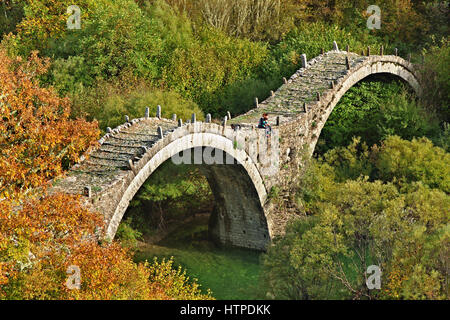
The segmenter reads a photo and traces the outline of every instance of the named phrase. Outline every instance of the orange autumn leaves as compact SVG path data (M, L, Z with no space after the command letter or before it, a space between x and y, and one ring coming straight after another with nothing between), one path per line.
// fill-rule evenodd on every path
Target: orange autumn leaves
M100 216L83 208L76 197L59 194L40 199L28 200L20 210L11 210L6 201L0 203L0 298L13 299L169 299L158 283L149 281L150 271L145 264L138 265L133 263L128 252L116 242L99 245L94 233L100 230L102 223ZM65 284L68 276L65 271L71 265L79 266L81 273L81 289L69 289Z
M60 194L40 199L29 199L20 207L14 208L9 201L0 201L0 262L3 278L0 294L5 298L38 299L61 298L65 273L63 269L66 263L73 255L78 245L82 243L96 242L96 239L91 236L101 224L101 219L99 215L92 213L81 207L76 197L69 196Z
M18 193L39 185L63 172L63 165L67 165L77 161L80 153L93 146L100 133L96 122L90 123L82 119L69 120L70 106L68 98L60 98L52 88L41 88L38 82L39 76L45 73L49 66L49 61L40 59L35 51L26 62L19 58L11 59L4 51L0 50L0 146L1 150L0 161L0 198L9 198Z
M90 212L79 204L78 197L60 194L29 200L20 208L13 209L9 201L0 201L0 299L93 299L97 300L124 299L211 299L210 294L202 294L197 283L192 281L183 273L172 268L172 260L160 262L135 264L132 260L130 253L117 242L99 244L95 234L101 231L102 221L100 215ZM81 289L70 289L66 286L68 266L76 265L80 268Z

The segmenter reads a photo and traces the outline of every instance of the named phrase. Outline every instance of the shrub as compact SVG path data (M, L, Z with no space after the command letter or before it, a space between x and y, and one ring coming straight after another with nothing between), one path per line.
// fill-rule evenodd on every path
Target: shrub
M375 149L376 158L375 162L378 173L377 176L385 181L397 181L409 183L419 181L427 185L431 188L439 189L446 193L450 193L450 154L438 147L433 146L432 142L426 138L414 139L411 141L406 141L397 136L394 136L384 140L378 154Z
M126 80L127 78L120 78L114 83L110 83L100 82L98 86L82 90L77 95L73 97L74 103L74 111L73 115L84 115L91 119L97 119L99 123L100 129L105 130L107 126L112 128L120 124L124 123L126 114L132 119L144 117L146 107L150 107L150 114L154 116L156 113L157 104L162 107L162 116L166 118L171 118L173 114L177 114L178 119L191 119L192 113L196 113L197 119L201 120L205 117L197 104L184 98L178 93L170 91L164 91L149 87L145 82L139 81L133 82Z
M120 223L116 233L115 237L121 241L121 243L127 247L136 248L137 244L137 241L141 239L142 235L142 233L137 230L133 229L131 225L131 220L132 219L128 218L126 219L122 219L121 223Z
M66 59L58 58L52 64L48 74L42 76L44 83L52 84L57 91L62 95L74 95L80 93L82 93L84 88L94 85L95 81L88 70L88 66L85 62L85 58L78 56L71 56Z
M331 176L337 181L341 182L351 179L355 179L361 176L367 176L373 181L378 179L384 182L392 182L399 186L407 186L412 183L419 182L431 188L438 189L449 194L450 179L448 178L450 165L450 155L444 149L434 146L431 141L426 138L412 139L412 141L404 140L397 136L389 136L379 144L380 146L375 145L369 150L365 144L356 139L347 147L339 147L327 152L323 158L324 166L327 170L332 172Z
M338 103L329 117L321 133L316 149L317 153L321 154L338 146L345 146L354 136L361 137L361 141L371 146L391 135L397 135L404 139L427 136L434 140L438 139L440 132L439 124L435 115L425 110L413 97L402 83L398 81L385 82L375 76L359 83L348 90Z
M27 1L25 8L25 18L17 28L17 35L10 36L5 42L11 53L24 56L28 55L31 50L39 50L43 55L58 59L67 59L71 56L78 56L83 58L82 73L86 79L103 79L120 74L122 70L130 69L137 74L147 78L158 77L157 62L160 45L159 38L152 30L152 20L146 19L141 10L133 0L110 1L106 0L97 1L85 0L77 3L81 10L81 17L82 25L80 30L68 30L66 26L68 1L59 0L54 1L42 0L37 1Z
M198 37L200 41L194 43L189 47L178 47L172 50L167 63L163 68L163 83L169 88L176 91L185 97L197 103L205 113L210 113L214 116L222 116L226 111L218 103L217 98L221 96L224 88L239 81L245 80L253 75L256 69L264 60L267 54L267 49L263 44L251 42L247 40L233 39L216 30L205 27L198 31Z
M78 160L81 153L85 151L94 145L99 132L96 122L90 123L80 118L73 120L69 119L70 111L70 101L66 98L60 98L52 88L41 88L38 83L38 76L46 72L48 65L48 61L39 59L34 52L27 61L17 58L13 59L8 57L2 49L0 55L0 109L1 113L0 124L0 143L2 150L0 165L0 197L8 197L19 191L24 191L31 187L36 187L51 178L61 174L63 170Z
M309 215L290 221L284 237L276 239L263 258L263 281L271 296L280 299L447 299L446 264L449 237L448 220L450 199L448 195L448 153L434 146L426 139L406 141L396 137L388 137L381 146L369 150L356 142L347 148L338 148L327 153L324 160L313 160L310 168L298 188L298 195ZM381 290L368 290L366 283L368 266L374 264L382 268ZM389 175L383 176L383 180L370 181L366 174L374 177L375 167L381 163Z
M212 300L210 289L206 294L202 294L199 286L195 278L193 282L181 268L181 265L176 269L173 268L173 258L166 261L164 258L160 263L155 257L153 264L148 267L150 274L150 281L158 285L166 295L175 299L184 300Z

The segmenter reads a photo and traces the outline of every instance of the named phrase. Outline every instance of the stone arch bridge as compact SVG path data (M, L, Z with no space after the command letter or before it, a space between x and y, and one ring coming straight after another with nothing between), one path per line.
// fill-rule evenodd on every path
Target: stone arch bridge
M232 159L233 164L202 164L201 169L207 178L213 192L216 205L210 220L210 234L218 241L224 244L262 250L273 237L283 233L287 214L268 201L268 195L274 185L282 189L293 182L291 178L301 162L299 152L306 147L311 155L322 129L333 109L348 89L361 80L373 74L390 74L402 79L410 85L419 96L421 92L418 75L413 64L395 55L375 55L363 56L339 50L334 42L334 49L308 61L302 54L302 67L276 91L250 111L233 119L225 117L222 124L211 123L209 114L205 122L194 121L196 117L184 124L180 120L160 118L160 109L155 117L150 117L147 110L143 118L129 120L112 130L108 128L108 133L99 140L99 147L74 166L66 176L54 183L52 190L81 195L85 204L102 213L106 223L106 236L112 238L131 200L141 186L160 164L186 150L200 150L201 154L209 153L218 159L220 155L217 150L223 151L228 159ZM255 127L262 112L268 112L271 121L272 133L268 138L265 130Z

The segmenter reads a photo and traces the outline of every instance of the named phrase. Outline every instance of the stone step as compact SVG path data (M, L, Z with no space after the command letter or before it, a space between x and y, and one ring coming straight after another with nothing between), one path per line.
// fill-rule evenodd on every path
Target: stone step
M138 143L130 141L122 141L118 142L110 141L106 141L101 145L104 146L111 146L116 148L120 151L130 149L128 148L140 149L144 146L148 147L146 148L151 148L156 142L157 141L152 141L145 143Z
M120 134L131 135L139 136L150 137L157 137L156 130L154 131L156 132L134 132L124 131L120 131Z
M135 150L137 148L133 148L133 150L135 152L129 152L125 151L122 149L114 146L108 145L103 144L97 151L114 154L121 154L130 156L134 156L139 152Z
M90 158L87 162L88 165L102 166L123 169L128 169L128 161L120 160L99 159L95 158Z
M152 143L156 141L157 139L157 135L154 135L153 138L155 139L138 139L127 137L121 137L116 134L116 135L113 136L108 138L107 141L114 141L129 142L145 144L146 143ZM149 138L151 138L150 136Z
M138 155L138 154L131 155L126 155L117 153L113 153L101 152L96 151L90 155L90 158L93 158L103 160L107 160L124 161L128 161L128 159L131 159Z

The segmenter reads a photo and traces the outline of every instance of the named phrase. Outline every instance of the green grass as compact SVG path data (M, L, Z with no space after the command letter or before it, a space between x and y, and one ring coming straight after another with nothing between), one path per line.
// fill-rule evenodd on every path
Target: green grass
M177 229L166 238L156 245L141 244L135 255L135 261L151 261L154 257L163 258L174 257L175 266L180 265L187 270L187 274L192 278L196 278L201 285L204 292L209 288L216 299L260 299L259 290L260 258L261 252L236 248L219 248L207 240L207 219L202 217L186 224Z

